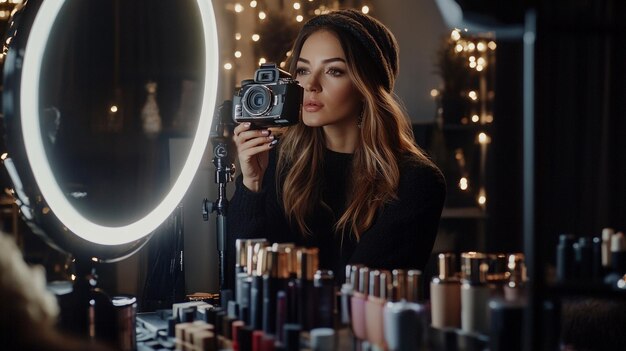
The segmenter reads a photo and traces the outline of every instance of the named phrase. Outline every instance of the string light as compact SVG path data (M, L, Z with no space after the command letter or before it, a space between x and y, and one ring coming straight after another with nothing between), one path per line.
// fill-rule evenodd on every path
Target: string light
M462 52L464 49L463 45L461 44L457 44L455 47L455 51L458 53Z
M244 11L244 7L239 3L236 3L234 7L235 11L235 12L240 13L243 11Z
M225 63L224 65L224 69L229 70L231 70L233 67L231 63Z
M468 49L470 52L475 50L476 47L474 43L473 42L469 42L467 48L468 46Z
M487 47L487 46L484 42L480 41L477 45L476 47L479 52L482 52L486 51Z
M485 189L481 187L480 192L479 190L479 195L477 200L478 200L479 205L483 206L485 205L487 200L486 196Z
M259 65L265 64L266 63L266 59L262 57L259 59Z
M488 144L490 141L490 139L486 133L482 132L478 134L478 142L481 144Z
M264 11L260 11L258 15L258 16L260 20L264 20L267 16L265 12Z
M468 189L468 179L465 177L461 177L459 181L459 188L464 191Z
M260 40L260 35L255 33L255 35L254 33L251 37L251 39L256 42L259 40Z
M250 2L250 7L252 8L256 8L257 6L257 1L253 0Z
M488 46L489 49L494 50L495 50L497 46L495 42L494 41L490 41L487 46Z
M439 91L436 89L432 89L430 92L431 97L435 98L436 97L439 95Z
M472 100L476 101L478 99L478 95L477 95L476 91L471 91L468 93L468 97Z
M368 6L363 6L361 10L362 13L367 14L369 13L370 9Z
M242 36L241 33L235 33L235 38L236 40L240 40Z
M296 17L296 21L298 22L302 22L304 18L303 17L302 15L297 15Z
M460 33L458 29L456 29L451 32L451 39L455 41L458 41L461 37Z
M285 60L284 62L283 60L281 63L280 61L280 66L281 68L285 68L286 64Z
M477 123L479 120L480 119L478 115L476 114L475 113L472 117L472 122Z
M293 7L295 10L299 10L301 7L300 3L299 2L295 2L293 3Z
M116 113L118 111L118 107L116 105L112 105L110 108L110 110L112 113Z
M241 51L235 51L234 55L236 58L240 58L242 55Z

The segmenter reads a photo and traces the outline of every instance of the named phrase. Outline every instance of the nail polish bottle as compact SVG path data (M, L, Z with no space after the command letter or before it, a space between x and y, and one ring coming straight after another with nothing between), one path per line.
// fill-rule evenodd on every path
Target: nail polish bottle
M356 343L359 341L363 341L367 339L365 316L365 306L369 289L369 268L365 267L360 267L358 270L358 287L356 291L354 291L351 300L351 309L352 313L351 320L352 329L354 336L358 339Z
M489 268L486 254L475 252L466 252L461 255L462 263L461 308L461 327L463 331L471 333L479 333L485 335L488 331L489 323L487 305L491 294L491 290L487 284L486 276Z
M369 274L369 288L367 300L365 307L366 330L367 340L378 347L384 349L386 346L384 335L383 314L383 310L386 303L391 294L391 272L383 270L372 270Z
M435 328L460 328L461 324L461 285L456 273L455 264L455 255L452 253L440 253L437 260L438 270L438 274L432 280L430 285L431 313L432 326Z
M611 236L611 267L610 272L604 279L604 283L612 287L616 286L619 279L623 277L626 272L626 238L622 232L619 232Z
M407 275L406 270L400 269L393 269L392 272L392 293L390 297L390 301L395 302L400 301L406 299L407 283Z
M422 281L422 272L419 270L408 270L406 273L406 297L407 301L417 303L421 302L422 298L421 288L422 286L421 279Z
M310 341L311 351L335 351L337 347L337 343L335 330L331 328L315 328L310 331Z

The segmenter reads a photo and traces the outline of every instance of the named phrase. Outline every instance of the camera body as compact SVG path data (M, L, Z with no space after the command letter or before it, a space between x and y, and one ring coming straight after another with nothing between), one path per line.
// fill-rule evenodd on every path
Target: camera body
M243 80L240 88L233 98L233 118L236 123L249 122L256 128L294 125L299 122L303 103L303 89L296 81L292 79L290 74L280 69L273 63L262 64L255 73L254 80Z

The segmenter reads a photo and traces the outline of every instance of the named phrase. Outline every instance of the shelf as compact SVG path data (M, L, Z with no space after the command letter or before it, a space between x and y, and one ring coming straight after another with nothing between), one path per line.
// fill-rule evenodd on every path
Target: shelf
M482 209L478 207L447 207L443 209L441 216L442 219L486 219L486 212Z

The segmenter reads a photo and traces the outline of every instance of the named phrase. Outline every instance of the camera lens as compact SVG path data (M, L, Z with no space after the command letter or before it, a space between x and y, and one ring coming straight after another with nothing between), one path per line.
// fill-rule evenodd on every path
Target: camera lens
M271 106L272 98L272 94L270 90L266 87L262 85L253 85L248 88L245 92L242 98L242 104L244 109L252 116L259 116L263 115L268 112Z

